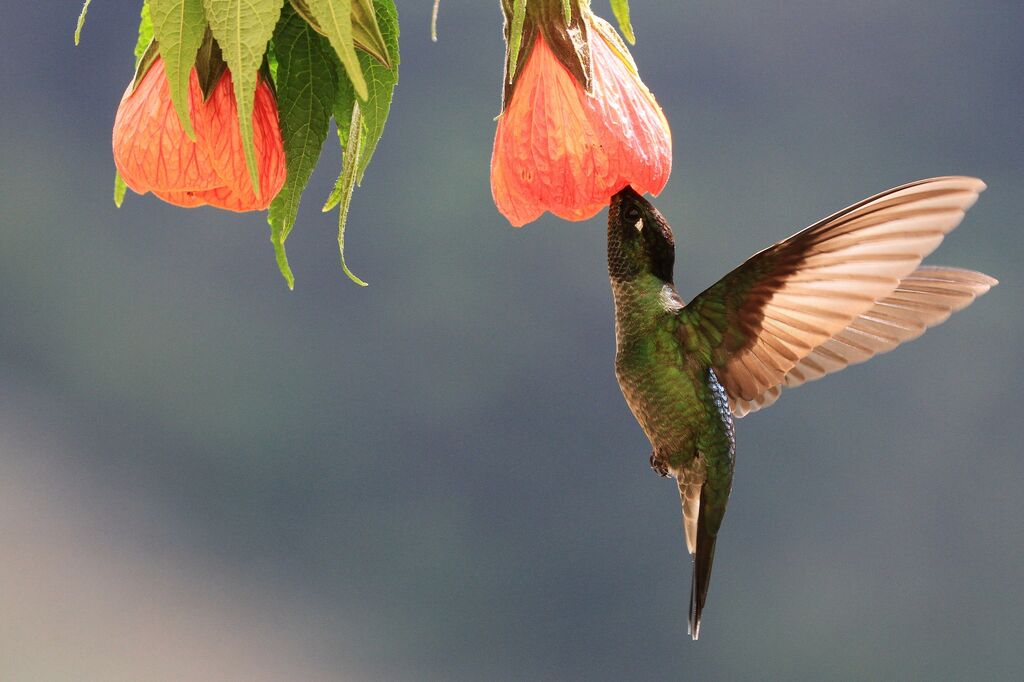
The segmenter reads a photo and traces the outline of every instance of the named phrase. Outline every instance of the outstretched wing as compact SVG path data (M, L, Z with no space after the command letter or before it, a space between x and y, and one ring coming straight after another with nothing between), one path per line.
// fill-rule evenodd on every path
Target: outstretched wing
M985 186L981 180L967 177L944 177L925 180L894 188L849 207L758 253L693 300L680 312L682 342L693 352L705 353L729 395L733 412L739 416L774 402L782 385L796 385L888 349L916 335L887 335L865 346L861 341L881 330L875 325L896 326L913 315L906 298L933 298L930 288L961 289L958 280L932 286L925 283L931 268L915 273L921 262L961 220ZM946 319L942 314L919 315L920 330ZM890 325L879 312L891 312L894 305L900 311ZM847 360L840 366L835 354ZM942 268L941 273L961 272ZM906 291L897 292L906 281ZM852 348L863 347L858 354Z
M967 306L997 283L995 279L982 273L956 268L922 266L903 280L891 294L858 317L845 329L813 350L796 364L785 376L783 383L770 389L751 401L735 400L730 404L733 414L741 417L770 405L780 396L782 387L796 387L888 351L923 334L926 329L942 323L954 312Z

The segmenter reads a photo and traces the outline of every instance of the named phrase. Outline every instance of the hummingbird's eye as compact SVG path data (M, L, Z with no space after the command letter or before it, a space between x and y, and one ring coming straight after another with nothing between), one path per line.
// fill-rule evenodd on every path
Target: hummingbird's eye
M625 211L624 216L630 223L635 222L641 219L641 212L638 207L634 205L630 205Z

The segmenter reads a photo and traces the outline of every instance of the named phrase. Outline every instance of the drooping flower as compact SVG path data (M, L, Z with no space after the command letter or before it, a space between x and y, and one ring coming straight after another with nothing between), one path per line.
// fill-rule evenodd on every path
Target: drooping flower
M511 83L506 84L504 109L498 120L491 162L492 195L500 212L517 228L534 220L546 211L568 220L585 220L607 207L610 197L629 184L639 192L657 194L665 187L671 170L671 134L668 124L654 97L640 79L635 64L622 40L609 24L589 11L584 3L575 4L571 22L565 24L561 1L532 0L530 6L541 7L535 15L527 11L518 66Z
M254 141L258 171L260 194L255 193L246 165L230 71L225 68L205 100L195 68L190 75L189 98L190 115L196 137L195 142L187 136L173 107L162 60L158 56L137 83L129 84L117 111L113 133L113 149L115 165L128 187L140 194L151 192L168 203L186 207L209 205L238 212L266 209L284 183L286 170L276 99L270 86L261 76L256 90L253 114Z

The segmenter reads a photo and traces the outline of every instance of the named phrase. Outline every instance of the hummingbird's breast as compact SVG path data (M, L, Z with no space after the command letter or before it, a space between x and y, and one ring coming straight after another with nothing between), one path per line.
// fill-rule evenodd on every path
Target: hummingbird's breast
M612 284L616 307L616 377L628 405L650 441L656 455L674 475L696 456L695 437L703 412L701 373L686 356L678 337L677 311L683 305L670 285L653 288L646 282L617 282Z

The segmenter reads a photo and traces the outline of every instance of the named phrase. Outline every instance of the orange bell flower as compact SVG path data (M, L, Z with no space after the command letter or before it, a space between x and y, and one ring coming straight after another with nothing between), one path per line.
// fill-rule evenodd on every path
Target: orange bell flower
M163 61L157 57L137 86L129 85L117 111L113 132L113 152L116 167L129 188L141 195L150 191L168 203L185 207L208 205L239 212L266 209L283 185L286 173L283 144L278 122L276 98L269 84L261 78L256 89L253 114L254 141L260 188L259 196L254 192L246 164L237 117L237 109L230 71L226 68L205 102L195 68L190 75L189 99L190 115L196 136L195 142L186 135L171 101Z
M658 194L665 187L671 171L671 131L658 103L641 80L627 48L609 24L584 8L578 22L583 35L589 35L589 61L560 58L546 40L544 27L524 30L522 50L526 55L511 87L506 90L505 109L498 120L491 162L491 186L495 205L513 226L520 227L548 211L566 220L586 220L607 207L611 196L629 184L640 193ZM589 69L590 93L578 75ZM582 64L574 75L566 65Z

